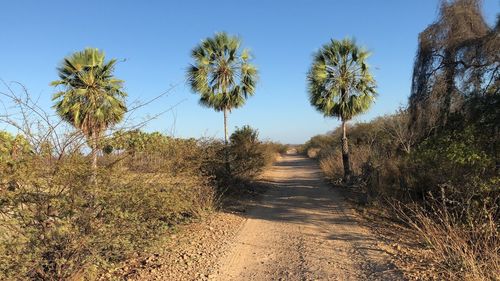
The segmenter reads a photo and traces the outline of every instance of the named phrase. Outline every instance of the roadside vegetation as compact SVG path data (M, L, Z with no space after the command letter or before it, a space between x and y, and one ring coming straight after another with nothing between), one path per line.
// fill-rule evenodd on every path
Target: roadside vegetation
M106 60L104 53L97 49L86 49L66 57L58 68L59 79L51 84L57 87L53 98L56 115L41 108L33 97L19 83L4 84L5 91L0 92L6 111L0 114L0 123L10 131L0 131L0 280L80 280L113 279L113 270L129 259L146 254L160 244L177 225L204 218L219 207L223 198L235 188L245 188L244 183L251 181L285 149L283 145L259 140L257 130L247 126L238 129L224 141L216 139L180 139L157 132L146 132L141 129L144 124L120 126L130 111L127 107L126 94L123 90L124 82L113 75L117 60ZM255 83L250 76L244 76L243 86L224 85L240 98L234 103L217 105L216 110L229 110L243 105L243 99L254 92ZM218 34L214 42L229 56L228 46L236 49L239 43L235 38ZM195 88L203 92L207 105L226 99L226 92L206 92L204 86L197 84ZM243 63L246 57L235 62L247 75L255 75L255 68ZM233 81L227 77L221 77L222 81Z
M488 27L480 13L480 1L468 0L458 0L450 2L443 2L438 20L420 34L418 51L415 61L411 93L408 106L390 115L379 117L369 122L361 122L348 125L350 162L353 177L346 182L343 161L346 149L341 149L345 138L343 126L327 134L315 136L300 148L301 152L317 159L326 175L337 185L349 186L349 190L361 193L359 202L384 209L387 216L412 233L428 255L413 257L414 263L407 267L407 277L442 280L498 280L500 269L499 209L500 197L499 151L500 97L500 58L499 23L494 27Z
M200 104L224 114L224 139L198 138L184 139L144 130L147 121L132 125L129 114L155 100L133 105L128 103L123 81L114 75L118 60L107 58L101 49L88 48L65 57L57 69L59 78L54 81L53 110L48 111L19 83L3 83L0 95L2 106L0 115L0 150L0 280L111 280L120 278L114 270L130 260L161 246L178 225L204 218L249 185L289 147L282 144L261 140L257 129L245 125L229 133L228 115L257 92L258 73L250 52L242 46L241 38L224 33L218 33L191 49L192 61L186 72L186 82L199 98ZM338 118L342 125L327 134L315 136L296 150L318 160L321 168L333 184L355 194L365 210L378 210L395 230L392 239L398 240L403 233L409 233L415 249L409 263L399 265L408 278L438 280L500 280L499 208L500 204L500 19L493 28L487 25L481 13L480 0L442 1L438 19L420 34L408 104L391 114L365 122L352 123L353 119L369 110L377 98L376 83L368 64L370 53L351 39L333 40L321 47L315 55L306 78L310 104L326 117Z

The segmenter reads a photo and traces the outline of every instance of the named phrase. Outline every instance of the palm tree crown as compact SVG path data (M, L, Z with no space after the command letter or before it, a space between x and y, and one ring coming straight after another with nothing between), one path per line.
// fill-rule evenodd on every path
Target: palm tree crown
M77 52L66 58L58 69L58 73L60 80L52 81L51 86L63 86L64 89L54 94L53 99L55 103L54 107L62 119L70 123L81 130L86 136L90 136L94 134L100 134L108 127L121 121L127 109L126 108L124 99L127 95L123 90L123 81L115 78L113 72L117 61L113 59L106 62L104 53L94 48L88 48L82 51Z
M106 129L122 120L127 110L125 103L125 98L127 95L123 90L123 81L118 79L113 76L114 68L117 61L113 59L106 62L104 53L94 48L88 48L80 52L76 52L70 56L65 58L57 70L60 79L52 82L51 86L62 86L63 90L55 93L53 99L55 102L54 107L61 118L81 130L86 137L92 149L92 167L97 168L97 151L99 139Z
M246 49L240 50L241 41L237 37L231 36L225 33L218 33L212 38L208 38L204 40L192 50L192 56L195 62L189 68L187 72L187 79L193 91L200 94L200 103L217 111L229 110L240 107L244 104L246 99L254 94L257 77L257 70L255 66L250 63L251 57L250 52Z
M356 115L367 111L374 100L376 96L375 87L375 81L369 70L366 60L371 53L357 46L353 40L345 39L341 41L331 40L331 43L323 46L314 56L313 63L308 75L309 100L312 105L326 116L333 117L337 117L342 120L346 121L351 119Z

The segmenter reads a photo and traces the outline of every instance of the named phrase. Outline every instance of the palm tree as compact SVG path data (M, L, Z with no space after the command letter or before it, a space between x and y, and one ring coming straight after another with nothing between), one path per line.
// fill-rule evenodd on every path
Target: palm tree
M228 116L232 109L238 108L244 105L247 98L254 94L257 77L257 70L255 66L250 63L251 57L250 52L246 49L240 50L241 43L240 38L223 33L216 33L213 38L207 38L192 50L191 55L195 62L187 69L187 79L193 91L200 94L200 104L204 106L212 108L216 111L224 111L224 139L226 147L226 164L229 170L227 146L228 142L227 120Z
M350 178L351 172L349 158L348 142L346 132L346 122L350 120L355 116L368 110L371 105L374 101L376 96L375 86L375 81L370 72L366 61L370 53L364 49L357 46L354 41L350 39L346 39L339 41L332 39L330 43L325 45L314 55L313 62L307 77L310 103L326 117L336 117L340 119L342 123L342 155L344 170L344 181L348 182Z
M86 48L85 50L77 52L65 58L57 70L60 79L52 82L51 86L62 86L63 90L58 92L53 95L54 107L61 118L80 130L86 138L91 148L92 162L92 166L94 170L97 168L97 155L99 140L107 129L121 121L127 109L125 103L125 98L127 95L123 90L123 81L118 79L113 76L114 69L117 61L114 58L106 62L104 52L94 48Z

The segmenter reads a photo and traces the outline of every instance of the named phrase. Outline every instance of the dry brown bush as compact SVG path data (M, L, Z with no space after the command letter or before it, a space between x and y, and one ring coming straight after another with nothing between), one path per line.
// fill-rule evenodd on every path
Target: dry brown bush
M138 169L137 163L132 167L123 164L111 166L100 166L96 174L91 170L88 159L81 155L68 155L59 160L33 155L29 155L0 164L0 177L3 183L0 189L0 233L0 280L66 280L78 276L92 279L102 271L138 253L145 253L163 238L164 233L179 223L199 218L212 211L216 203L216 193L210 177L205 177L202 170L203 160L187 158L190 154L180 154L176 157L164 158L155 170L148 168ZM189 166L174 173L172 162ZM170 153L178 148L185 153L185 146L169 145ZM194 142L191 147L201 157L201 148Z
M308 157L311 158L318 158L318 155L321 149L317 148L308 148L306 152Z
M106 270L131 257L147 253L165 238L164 234L178 224L202 217L213 210L217 202L216 190L219 174L221 143L213 140L181 140L158 134L141 133L136 130L123 130L124 134L132 137L121 143L113 143L117 149L107 148L107 154L100 155L98 169L94 171L91 167L82 135L64 126L50 114L43 111L25 91L19 96L9 88L7 92L0 93L7 100L6 111L0 114L0 123L20 133L17 137L1 133L1 137L10 143L1 146L0 163L0 280L94 280Z
M399 217L422 243L426 247L431 250L431 254L426 256L423 262L426 269L435 280L468 280L473 281L500 280L500 241L498 220L494 217L497 210L492 209L485 212L486 215L473 223L465 224L454 216L454 212L450 212L446 206L440 203L433 202L431 210L423 207L419 204L398 204L395 208Z

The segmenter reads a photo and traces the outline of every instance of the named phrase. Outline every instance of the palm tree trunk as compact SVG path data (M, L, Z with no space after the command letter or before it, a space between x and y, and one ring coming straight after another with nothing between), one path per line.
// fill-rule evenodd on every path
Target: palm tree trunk
M342 156L344 171L344 182L347 183L349 182L351 174L349 155L348 140L346 134L346 121L342 119Z
M224 110L224 139L225 149L224 147L225 153L225 163L228 174L230 174L230 170L229 153L228 133L227 126L228 110L226 107Z
M91 165L92 172L91 179L90 179L92 184L96 185L97 183L97 134L94 132L92 132L90 136L91 156L92 160Z
M97 168L97 150L96 148L92 148L92 169L95 171Z
M228 143L228 139L227 122L227 109L224 109L224 138L225 136L224 141L225 145L229 144Z
M91 135L92 141L91 153L92 159L92 168L94 172L95 173L97 169L97 135L96 133L92 133L92 137Z

